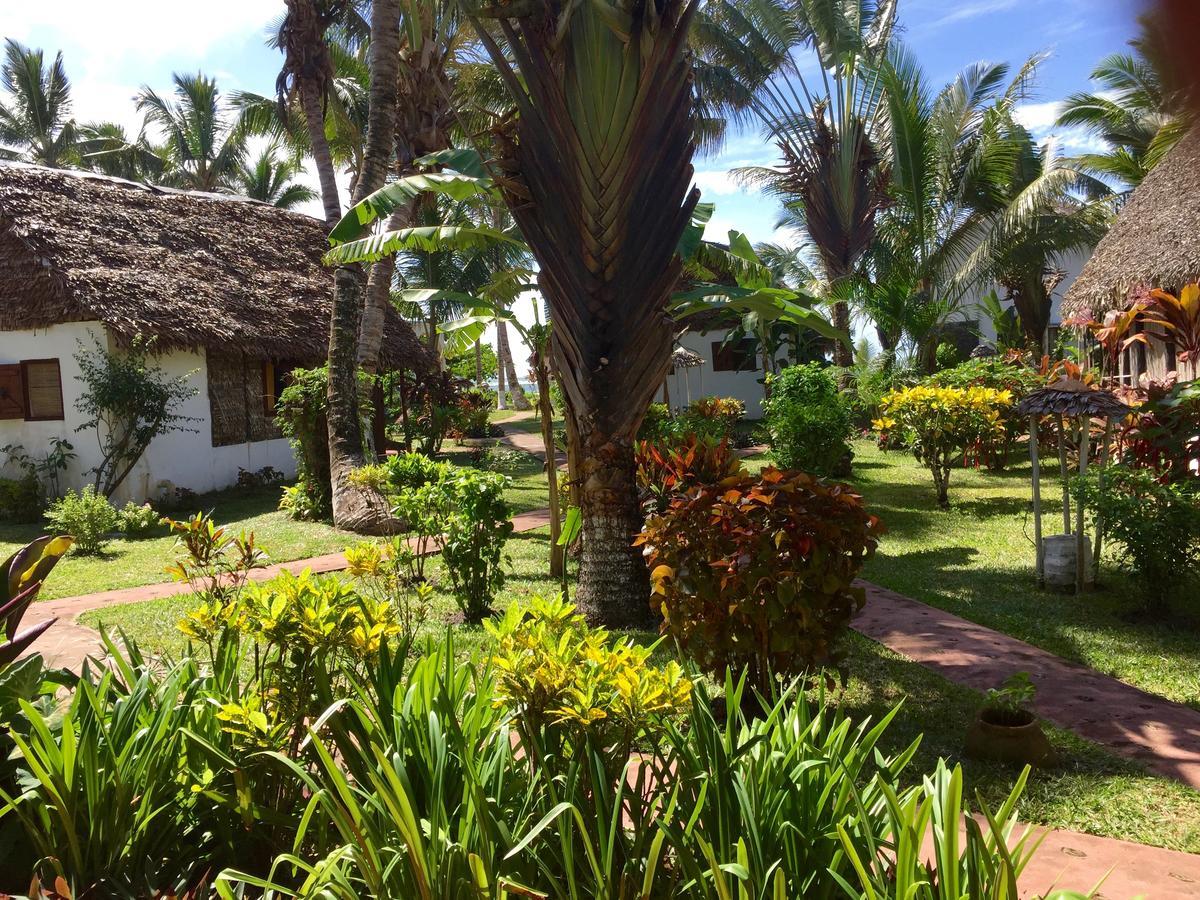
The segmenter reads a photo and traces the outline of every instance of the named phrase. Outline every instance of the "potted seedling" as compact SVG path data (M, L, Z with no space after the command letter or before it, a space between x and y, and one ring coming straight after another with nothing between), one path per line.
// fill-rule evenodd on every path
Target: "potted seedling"
M1024 765L1045 766L1054 763L1054 752L1037 718L1030 708L1036 695L1036 688L1027 672L1017 672L1008 678L999 688L989 689L975 720L968 731L966 742L967 756Z

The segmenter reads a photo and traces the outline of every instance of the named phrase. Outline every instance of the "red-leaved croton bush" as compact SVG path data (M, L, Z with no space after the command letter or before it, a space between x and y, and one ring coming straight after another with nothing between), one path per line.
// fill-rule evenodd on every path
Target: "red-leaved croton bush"
M843 667L841 640L852 617L865 604L864 591L853 584L864 562L873 555L884 529L877 517L868 513L860 496L847 485L825 482L803 473L766 468L758 476L744 472L673 498L664 514L650 517L636 543L644 547L652 577L652 604L663 614L663 627L704 670L721 680L728 666L736 673L746 669L749 684L768 697L776 677L788 678Z
M719 440L690 434L678 442L668 443L652 441L640 441L635 449L636 477L640 499L646 513L664 513L673 497L700 485L719 483L732 476L740 476L743 472L743 466L740 458L727 439Z

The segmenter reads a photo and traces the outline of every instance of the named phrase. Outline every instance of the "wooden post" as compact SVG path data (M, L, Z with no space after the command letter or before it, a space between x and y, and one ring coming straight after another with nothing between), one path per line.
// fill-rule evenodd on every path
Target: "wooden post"
M1084 530L1084 519L1085 505L1081 499L1076 505L1076 585L1077 593L1083 593L1086 586L1087 567L1084 553L1086 537ZM1085 413L1081 416L1079 457L1079 474L1082 479L1087 473L1090 436L1090 416Z
M1069 492L1069 477L1066 446L1067 436L1066 417L1060 413L1059 418L1060 433L1059 439L1060 476L1062 483L1063 513L1063 534L1071 534L1071 506Z
M1100 556L1103 540L1103 525L1102 506L1097 512L1095 527L1095 537L1093 548L1092 584L1095 584L1099 579ZM1112 429L1112 415L1105 417L1104 441L1101 449L1100 468L1098 475L1100 492L1103 493L1105 475L1109 460Z
M1044 587L1044 551L1042 535L1042 517L1040 491L1040 472L1038 434L1038 414L1030 415L1030 452L1032 468L1032 477L1034 525L1034 535L1036 551L1036 575L1039 588Z

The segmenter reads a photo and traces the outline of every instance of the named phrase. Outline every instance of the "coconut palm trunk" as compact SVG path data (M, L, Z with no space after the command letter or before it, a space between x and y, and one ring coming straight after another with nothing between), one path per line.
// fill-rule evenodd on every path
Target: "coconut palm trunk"
M517 375L506 324L502 321L496 322L498 344L500 348L500 360L498 364L504 367L508 389L511 393L513 408L519 411L529 411L531 407Z
M312 158L317 174L321 195L324 215L327 223L331 228L342 216L334 162L325 130L325 121L322 109L322 88L311 79L305 79L298 84L298 91L309 139Z
M329 343L328 427L333 518L337 527L368 533L385 529L389 518L382 496L356 488L348 479L352 471L364 463L364 442L359 413L357 374L360 311L365 280L360 266L339 266L336 273ZM352 201L356 203L383 186L394 145L399 47L399 0L374 0L371 7L370 86L368 123L362 169L356 182Z
M562 383L575 444L583 536L576 602L591 620L617 627L641 627L651 622L647 571L633 540L642 524L635 486L633 444L637 429L668 370L672 334L664 311L682 268L675 251L699 195L691 187L695 129L692 71L686 43L695 2L616 0L605 4L474 4L476 15L497 18L501 44L476 20L476 31L512 95L519 112L514 133L500 135L499 182L515 219L539 263L539 285L553 312L552 356Z

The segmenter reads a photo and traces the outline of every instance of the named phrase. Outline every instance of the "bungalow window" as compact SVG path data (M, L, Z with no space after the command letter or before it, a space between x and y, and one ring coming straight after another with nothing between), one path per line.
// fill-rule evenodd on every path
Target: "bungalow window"
M52 421L64 419L64 406L61 382L60 365L58 359L23 360L19 363L0 366L0 419L22 419L28 421Z
M286 387L291 384L291 375L296 366L291 363L267 361L263 365L264 405L264 413L269 417L274 417L279 396Z
M756 348L756 341L752 337L733 342L712 342L713 370L719 372L754 372L758 370Z

